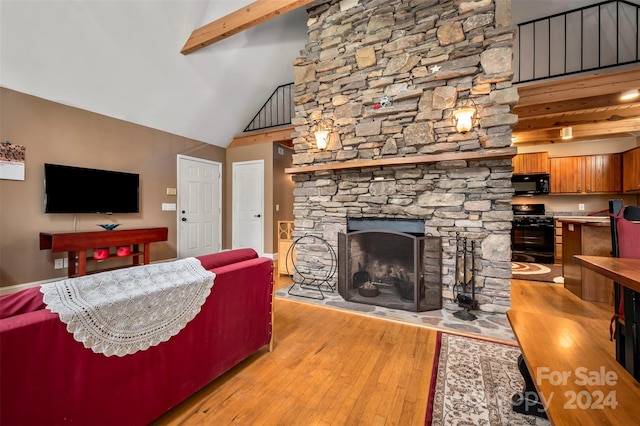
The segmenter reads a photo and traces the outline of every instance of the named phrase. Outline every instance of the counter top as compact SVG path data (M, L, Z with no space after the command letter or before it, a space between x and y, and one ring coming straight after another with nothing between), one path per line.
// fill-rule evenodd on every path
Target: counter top
M554 219L562 222L583 224L597 226L610 226L610 218L606 216L554 216Z

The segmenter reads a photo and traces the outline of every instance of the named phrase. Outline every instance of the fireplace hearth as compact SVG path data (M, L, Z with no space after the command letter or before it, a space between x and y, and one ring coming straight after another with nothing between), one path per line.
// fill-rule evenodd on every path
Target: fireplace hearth
M338 291L343 298L349 301L417 312L441 309L442 268L441 241L440 237L424 236L424 221L418 220L349 219L347 233L339 233L338 238Z

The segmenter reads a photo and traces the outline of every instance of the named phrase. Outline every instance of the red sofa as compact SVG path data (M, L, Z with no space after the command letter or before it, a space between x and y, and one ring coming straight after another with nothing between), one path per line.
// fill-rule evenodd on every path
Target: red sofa
M198 257L204 267L216 274L211 293L195 318L178 334L167 341L143 351L121 357L94 353L75 340L55 314L45 308L39 286L0 297L0 424L4 426L72 424L81 425L144 425L155 419L261 348L271 343L272 328L273 265L271 259L261 258L252 249L240 249Z

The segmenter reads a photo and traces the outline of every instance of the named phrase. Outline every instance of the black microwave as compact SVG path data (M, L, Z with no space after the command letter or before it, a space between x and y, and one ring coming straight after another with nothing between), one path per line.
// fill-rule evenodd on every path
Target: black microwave
M515 175L512 176L512 185L515 191L515 195L534 195L549 194L550 190L550 183L549 174L543 174L537 174Z

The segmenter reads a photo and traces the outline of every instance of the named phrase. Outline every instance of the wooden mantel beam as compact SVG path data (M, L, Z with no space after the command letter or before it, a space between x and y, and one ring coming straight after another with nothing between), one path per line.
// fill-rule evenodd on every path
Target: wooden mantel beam
M180 52L186 55L238 33L305 5L309 4L317 0L258 0L219 19L194 30Z

